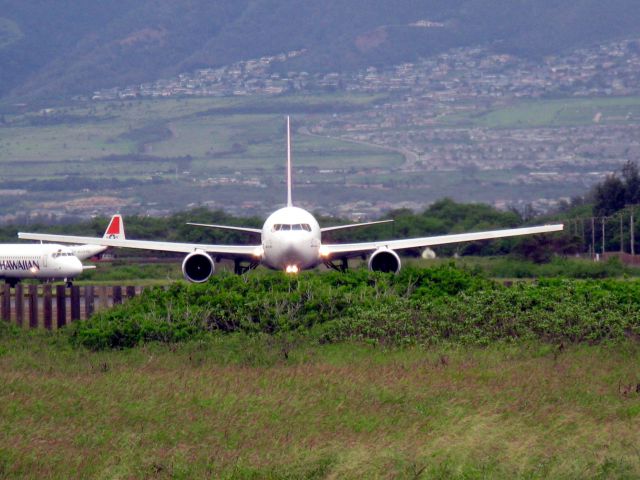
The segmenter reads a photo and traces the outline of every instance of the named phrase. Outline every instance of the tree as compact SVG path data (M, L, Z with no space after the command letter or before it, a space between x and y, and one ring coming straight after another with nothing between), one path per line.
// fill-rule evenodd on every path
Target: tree
M566 233L553 235L535 235L527 236L517 239L516 244L513 250L518 256L537 263L547 263L556 255L564 256L568 255L572 255L580 251L580 238Z
M627 204L635 204L640 203L640 171L637 164L629 160L625 164L622 169L622 175L625 185L625 200Z
M594 189L594 205L593 210L595 215L600 216L608 216L624 208L626 203L626 190L625 185L616 175L610 175L601 183L596 185Z

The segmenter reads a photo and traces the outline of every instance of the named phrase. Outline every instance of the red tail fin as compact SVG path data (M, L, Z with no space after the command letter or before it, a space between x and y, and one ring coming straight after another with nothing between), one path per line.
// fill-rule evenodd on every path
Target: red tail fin
M108 239L116 239L121 240L125 239L124 225L123 220L121 215L117 214L112 217L110 223L106 230L103 238Z

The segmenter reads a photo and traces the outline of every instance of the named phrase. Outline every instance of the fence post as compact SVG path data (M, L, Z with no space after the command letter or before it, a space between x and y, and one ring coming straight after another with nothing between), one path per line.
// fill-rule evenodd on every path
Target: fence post
M120 286L114 286L113 289L113 306L118 305L122 303L122 287Z
M126 289L126 295L127 299L131 299L135 297L136 293L135 288L135 286L127 286Z
M87 319L93 315L94 311L94 286L85 286L84 296L85 300L85 319Z
M52 330L52 289L50 284L45 284L43 287L43 315L44 325L45 329Z
M5 321L10 322L11 318L11 288L9 284L5 283L3 286L2 305L2 309L1 313L2 317Z
M19 327L23 325L24 313L24 298L23 285L19 282L15 287L14 292L15 290L15 299L16 323Z
M71 322L75 321L80 320L80 291L78 286L73 286L69 289L71 290L70 294L71 298Z
M98 293L97 298L97 302L95 308L100 310L105 309L109 307L109 298L107 288L106 286L98 286L97 289Z
M57 317L57 328L60 328L66 325L66 289L64 285L57 285L56 288L56 295Z
M38 328L38 300L39 302L38 293L38 286L31 283L28 287L29 316L29 328Z

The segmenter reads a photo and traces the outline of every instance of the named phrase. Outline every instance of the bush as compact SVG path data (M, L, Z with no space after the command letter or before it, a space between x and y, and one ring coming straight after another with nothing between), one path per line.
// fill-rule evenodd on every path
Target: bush
M510 289L469 271L447 264L427 269L408 268L398 275L374 273L363 270L342 273L332 272L321 274L312 272L293 277L277 272L257 272L244 276L222 274L203 284L174 283L169 289L155 288L121 306L99 313L89 320L70 326L71 339L77 344L96 349L129 347L148 341L173 342L232 332L279 335L296 334L311 336L322 342L332 342L353 339L392 345L449 341L482 345L500 339L540 339L548 341L599 342L640 334L640 282L618 281L541 280L537 283L519 283Z

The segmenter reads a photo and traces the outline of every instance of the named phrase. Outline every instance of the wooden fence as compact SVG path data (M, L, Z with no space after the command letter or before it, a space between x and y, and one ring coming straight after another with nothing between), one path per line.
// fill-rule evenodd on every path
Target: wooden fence
M640 255L632 255L627 253L613 252L607 252L602 255L603 260L607 260L611 258L618 258L623 264L627 265L640 266Z
M60 328L70 322L87 319L96 311L117 305L141 293L143 287L127 286L74 286L68 289L63 285L53 286L49 284L39 285L33 284L27 285L19 284L12 288L7 284L0 284L0 318L5 321L11 322L17 325L32 328L43 327L47 329Z

